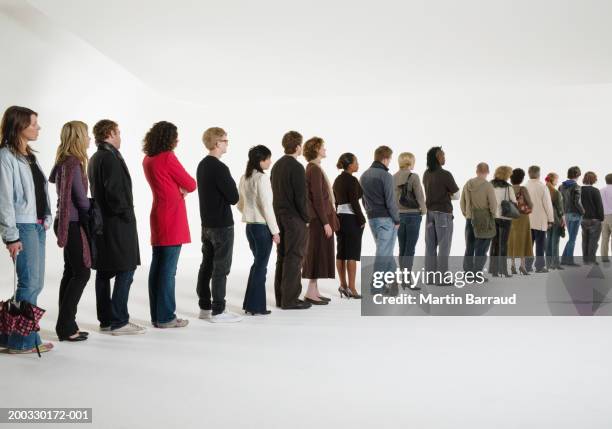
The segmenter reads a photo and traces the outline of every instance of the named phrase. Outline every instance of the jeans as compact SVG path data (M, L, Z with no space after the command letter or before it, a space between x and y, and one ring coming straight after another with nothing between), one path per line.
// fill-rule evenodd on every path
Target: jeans
M581 223L582 227L582 245L583 259L585 263L591 263L596 262L596 255L602 228L602 222L597 219L583 219Z
M463 268L464 272L481 272L484 268L487 258L487 253L490 247L491 239L484 239L476 238L471 220L472 219L466 219L465 235L466 249L464 257Z
M280 243L277 247L277 258L274 283L276 307L288 308L298 304L302 288L301 281L301 273L302 261L305 253L307 238L307 229L306 224L302 218L291 216L277 216L278 225L280 230Z
M603 260L609 260L609 250L611 245L612 229L612 213L604 216L604 221L602 224L602 236L601 251L601 255Z
M400 213L400 224L398 232L399 251L400 261L400 266L409 270L412 270L416 244L418 240L422 218L421 213Z
M373 218L369 219L369 225L376 244L376 252L374 266L374 272L391 271L395 271L395 263L393 259L393 253L397 234L393 220L390 217Z
M453 215L450 213L435 211L427 211L425 239L426 246L425 269L429 272L441 272L443 277L448 270L448 261L451 248L453 231Z
M266 283L267 267L272 248L272 236L268 227L266 224L247 224L246 229L246 233L250 248L254 257L254 261L250 269L248 281L243 304L243 310L256 313L262 313L266 311Z
M69 222L67 241L64 251L64 270L59 289L59 309L58 318L56 326L56 332L59 338L66 338L77 333L79 329L76 321L77 307L82 295L84 289L90 277L91 272L89 268L85 267L83 259L83 243L81 237L81 231L79 222Z
M545 259L546 235L546 231L531 229L532 244L535 244L535 267L536 271L544 269L545 265ZM526 257L525 262L527 272L533 270L534 258L532 257Z
M508 243L512 222L511 220L497 218L495 219L496 227L496 235L493 239L491 245L489 270L492 275L500 275L498 274L508 275L507 252Z
M557 225L554 225L548 229L546 239L546 264L548 268L555 268L559 267L560 263L559 254L559 245L560 241L561 227Z
M16 301L25 301L35 305L37 304L37 298L42 290L44 283L46 232L42 224L22 224L18 223L17 226L19 232L19 236L23 249L19 254L16 261L17 283L17 290L15 296ZM10 349L21 350L27 350L41 344L41 340L38 332L33 332L26 336L15 333L0 336L0 344L4 345Z
M151 320L153 324L170 322L176 319L175 282L178 261L182 245L175 246L153 246L153 254L149 274L148 282L150 306Z
M199 299L199 305L200 309L211 310L213 315L223 313L225 309L226 281L231 268L234 237L234 226L228 227L202 228L202 250L203 258L200 266L197 284L197 292ZM212 303L211 300L211 288L212 290Z
M576 213L566 213L565 218L568 235L568 242L567 242L562 255L561 262L563 264L574 264L574 252L576 239L581 222L582 216Z
M105 271L98 270L96 277L96 298L97 316L101 327L109 327L113 330L118 329L124 326L129 322L128 301L130 289L135 271L134 270L117 272ZM111 297L111 289L110 280L114 277L115 279Z

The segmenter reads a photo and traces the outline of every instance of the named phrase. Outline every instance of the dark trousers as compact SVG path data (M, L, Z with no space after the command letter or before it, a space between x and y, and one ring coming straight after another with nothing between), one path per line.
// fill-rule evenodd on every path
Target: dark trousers
M90 277L90 269L84 266L83 257L83 243L81 237L80 227L78 222L69 222L67 242L63 252L64 258L64 269L59 291L59 310L56 331L58 337L65 338L77 333L79 329L76 322L77 307L82 295L84 289Z
M301 218L293 217L283 217L277 219L280 231L280 243L277 247L277 257L275 277L275 291L276 305L285 308L290 307L297 304L302 289L301 280L301 273L302 261L304 256L306 243L306 224Z
M124 326L129 322L128 301L130 289L135 271L104 271L98 270L96 277L96 298L97 316L101 327L109 327L113 330L118 329ZM110 281L113 277L115 279L111 295L111 285Z
M535 244L535 270L542 270L545 266L545 258L546 236L546 231L531 229L532 245ZM526 267L527 271L533 271L534 258L532 257L526 257Z
M153 324L160 323L167 323L172 321L176 318L175 281L178 261L181 249L181 245L175 246L153 246L152 260L149 273L148 283L151 320Z
M466 249L463 264L463 270L466 272L481 272L484 268L487 258L487 253L491 243L491 239L484 239L476 238L471 220L472 219L466 219L465 235Z
M491 255L489 269L490 273L494 275L502 274L507 275L508 273L507 256L507 248L511 226L512 225L511 220L497 218L495 219L496 227L496 235L492 240L490 253Z
M419 213L400 213L400 223L398 231L398 238L400 262L400 266L403 270L404 268L412 271L415 252L415 248L419 237L422 215Z
M243 304L243 310L256 313L262 313L266 311L266 291L265 287L266 283L267 267L272 247L272 236L268 227L266 224L248 224L246 227L246 233L250 248L254 256L254 261L250 269L248 281Z
M202 253L203 257L198 276L197 291L200 309L211 310L213 315L223 313L225 309L226 281L231 268L234 237L234 226L225 227L212 228L202 227Z
M597 219L583 219L581 223L582 229L582 245L583 259L585 263L591 263L596 262L596 255L602 228L602 222Z
M560 265L559 251L560 237L562 228L558 225L554 225L548 229L546 239L546 261L547 267L552 268L558 268Z

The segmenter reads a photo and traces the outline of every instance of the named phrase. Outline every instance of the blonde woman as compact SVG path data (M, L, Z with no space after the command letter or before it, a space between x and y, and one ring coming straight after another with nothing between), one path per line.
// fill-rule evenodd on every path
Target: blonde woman
M494 188L497 205L496 210L495 222L496 226L496 236L492 239L490 254L490 264L489 271L493 277L505 276L510 278L512 275L508 273L507 259L509 238L514 225L512 219L502 215L502 201L510 201L515 204L517 203L516 195L508 180L512 175L513 171L511 167L507 166L501 166L496 168L494 178L491 182Z
M64 272L60 283L59 298L59 309L56 332L60 341L76 342L87 340L88 332L80 331L76 321L77 307L84 289L90 277L91 257L88 239L83 226L87 224L90 203L87 197L88 183L86 174L88 159L87 152L90 142L87 125L79 121L71 121L64 125L61 132L60 144L57 150L55 163L49 179L51 183L55 183L58 197L57 211L54 229L59 247L64 249Z

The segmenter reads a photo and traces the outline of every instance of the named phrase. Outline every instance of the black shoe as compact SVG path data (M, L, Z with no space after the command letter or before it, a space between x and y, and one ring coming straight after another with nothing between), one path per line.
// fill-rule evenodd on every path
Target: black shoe
M87 335L82 335L81 333L77 333L79 334L75 337L58 337L60 342L64 341L73 342L78 342L88 340Z
M307 303L309 303L313 305L328 305L328 302L323 300L318 301L316 300L310 299L309 297L305 297L304 300Z
M348 289L348 292L350 296L350 298L357 299L362 299L361 295L355 291Z
M327 302L330 302L331 300L330 298L323 296L318 296L319 299Z
M307 309L311 307L312 305L311 303L302 301L303 300L297 300L299 301L295 304L291 306L285 307L282 309L286 310L298 310Z
M549 270L546 268L541 268L543 269L539 269L534 272L538 273L549 273Z
M88 335L89 337L89 332L85 331L79 331L79 334L87 337Z
M340 286L338 289L339 294L340 292L340 297L343 298L343 297L350 298L350 290L346 287Z
M263 312L253 312L246 310L245 309L245 313L253 316L260 315L266 315L271 314L271 310L266 310Z
M523 267L519 267L519 272L523 275L527 276L530 275L528 271L524 268Z

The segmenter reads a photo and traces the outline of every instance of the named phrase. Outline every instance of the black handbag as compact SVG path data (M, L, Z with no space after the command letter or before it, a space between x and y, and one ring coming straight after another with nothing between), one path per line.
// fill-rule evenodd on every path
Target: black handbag
M412 188L408 189L408 182L413 173L410 173L405 183L401 185L399 185L400 189L400 193L399 202L401 206L412 209L417 209L420 207L418 202L416 199L414 192Z
M512 219L520 218L521 214L518 205L509 199L509 187L506 187L506 195L508 198L503 200L501 203L501 216Z

